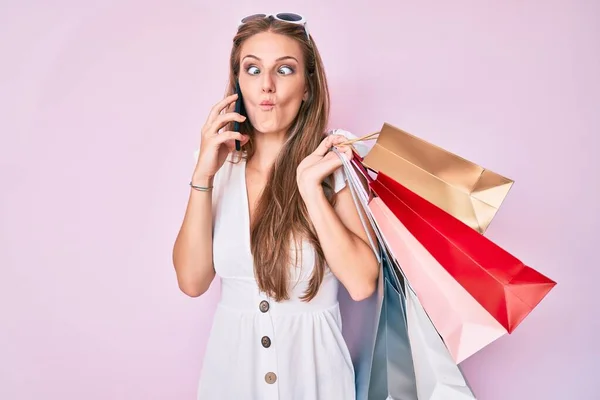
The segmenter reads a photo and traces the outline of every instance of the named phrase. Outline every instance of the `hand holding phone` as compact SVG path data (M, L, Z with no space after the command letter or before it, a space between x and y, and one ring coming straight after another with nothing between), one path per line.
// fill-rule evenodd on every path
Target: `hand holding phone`
M219 101L212 108L201 131L201 138L194 176L195 179L206 181L212 178L221 167L232 150L231 144L234 144L236 140L245 143L249 138L240 132L234 132L233 129L226 129L232 122L242 124L246 117L234 112L228 112L237 100L237 95L232 94Z

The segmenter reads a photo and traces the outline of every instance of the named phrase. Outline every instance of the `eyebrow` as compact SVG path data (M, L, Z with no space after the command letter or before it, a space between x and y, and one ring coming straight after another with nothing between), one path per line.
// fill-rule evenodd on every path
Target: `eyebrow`
M290 59L294 60L299 63L299 62L295 57L289 56L282 56L284 57L280 57L275 60L277 62L288 59ZM248 55L247 55L242 59L248 58L252 58L257 60L259 61L263 61L258 57L254 55L250 54Z

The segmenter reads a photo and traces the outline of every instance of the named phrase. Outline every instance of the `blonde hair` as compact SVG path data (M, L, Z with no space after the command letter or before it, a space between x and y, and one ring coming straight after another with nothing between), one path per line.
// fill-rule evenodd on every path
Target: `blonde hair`
M264 32L269 32L284 35L295 40L300 44L304 57L306 82L308 90L308 97L302 104L288 132L286 140L275 162L266 185L259 199L251 227L251 250L254 262L254 272L259 288L277 301L289 299L288 288L290 277L291 243L295 243L296 248L301 248L303 239L313 246L315 251L315 264L307 290L301 298L305 301L309 301L316 296L325 273L325 257L303 200L300 195L295 177L297 167L302 160L313 152L324 138L330 112L330 97L322 60L312 36L309 40L303 26L279 21L272 18L260 18L248 22L241 26L234 38L230 58L230 73L227 94L234 94L236 81L240 71L241 45L253 35ZM251 159L255 151L252 134L253 129L249 119L242 124L240 131L249 134L250 139L242 148L247 159ZM329 202L333 203L332 177L330 176L322 183ZM295 266L299 265L298 255L302 252L296 251ZM232 130L232 123L227 129Z

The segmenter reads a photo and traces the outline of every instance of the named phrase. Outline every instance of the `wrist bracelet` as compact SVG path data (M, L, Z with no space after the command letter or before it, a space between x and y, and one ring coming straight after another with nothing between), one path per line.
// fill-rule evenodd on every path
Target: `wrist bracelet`
M190 181L190 185L193 189L204 192L207 192L213 189L213 186L208 186L208 187L193 185L192 181L191 183Z

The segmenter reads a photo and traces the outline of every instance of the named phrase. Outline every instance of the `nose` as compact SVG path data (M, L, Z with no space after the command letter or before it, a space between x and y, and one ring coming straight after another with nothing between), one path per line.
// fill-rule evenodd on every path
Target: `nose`
M275 83L273 78L271 74L265 73L267 74L263 74L262 89L263 93L274 93L275 91Z

